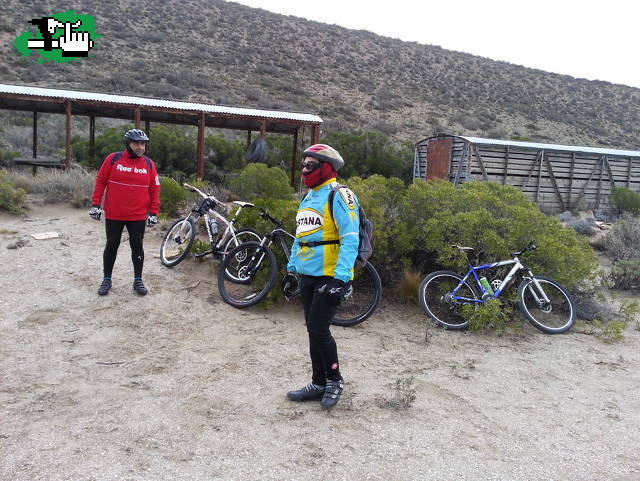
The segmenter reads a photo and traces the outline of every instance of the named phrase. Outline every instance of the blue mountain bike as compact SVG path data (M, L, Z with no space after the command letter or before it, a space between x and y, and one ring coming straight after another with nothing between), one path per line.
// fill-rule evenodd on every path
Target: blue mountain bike
M429 274L422 282L419 289L419 300L423 311L441 327L454 330L465 329L468 325L468 320L461 314L461 308L464 304L476 307L488 300L498 298L512 283L518 276L522 279L518 287L517 296L518 307L527 320L535 327L545 333L554 334L566 332L573 326L576 318L576 311L574 303L568 292L556 282L546 277L534 276L532 272L520 262L519 257L526 252L536 250L536 245L532 242L521 251L512 253L513 259L473 267L469 262L469 271L463 276L451 271L439 271ZM496 278L488 282L485 277L479 277L478 273L484 270L495 273L495 269L509 265L513 266L503 279ZM452 245L465 253L474 248Z

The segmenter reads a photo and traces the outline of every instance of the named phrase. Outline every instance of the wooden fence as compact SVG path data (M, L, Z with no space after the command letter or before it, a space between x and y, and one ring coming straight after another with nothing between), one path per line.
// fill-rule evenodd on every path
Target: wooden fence
M454 136L436 136L417 143L414 164L414 179L446 178L456 185L472 180L491 181L517 187L546 212L556 212L568 210L610 211L609 198L613 187L625 187L640 193L640 152L601 149L502 141ZM448 158L442 151L449 152Z

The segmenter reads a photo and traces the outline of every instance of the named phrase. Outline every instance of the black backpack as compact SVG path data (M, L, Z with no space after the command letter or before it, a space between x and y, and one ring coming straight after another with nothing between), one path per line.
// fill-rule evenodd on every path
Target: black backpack
M116 154L111 158L111 164L112 166L120 159L123 154L123 152L122 151L114 153ZM151 159L145 155L142 157L144 157L146 162L149 173L151 173Z
M358 254L356 260L356 266L360 268L364 266L373 253L372 240L372 236L373 224L366 216L365 212L361 205L359 205L359 241ZM334 218L333 213L333 201L336 193L339 189L348 186L337 184L331 188L328 199L331 216Z

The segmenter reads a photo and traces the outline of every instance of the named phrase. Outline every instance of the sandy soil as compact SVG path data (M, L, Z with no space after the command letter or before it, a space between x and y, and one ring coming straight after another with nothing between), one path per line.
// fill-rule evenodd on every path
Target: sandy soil
M172 270L161 267L157 256L162 230L147 231L145 279L151 292L145 298L132 294L128 243L121 245L111 294L102 299L95 294L101 277L101 254L104 243L103 224L90 220L85 211L50 206L33 212L26 218L0 215L0 480L288 480L640 480L640 332L629 328L622 342L610 345L593 336L576 333L549 337L524 324L522 334L508 336L447 332L429 325L417 307L390 305L388 299L371 319L356 328L334 328L347 385L342 402L328 413L315 404L295 404L285 399L285 391L308 382L306 337L299 305L239 311L223 303L216 289L214 260L199 263L189 260ZM396 393L394 382L412 377L417 398L408 410L388 407ZM28 237L32 232L58 231L61 238L39 241ZM6 249L19 240L29 241L22 248Z

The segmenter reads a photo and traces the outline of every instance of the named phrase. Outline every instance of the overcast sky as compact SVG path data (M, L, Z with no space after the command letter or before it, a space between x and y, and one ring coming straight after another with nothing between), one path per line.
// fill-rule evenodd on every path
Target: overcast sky
M448 1L390 0L383 2L359 0L234 0L241 4L354 29L363 29L385 36L432 45L525 66L591 80L603 80L640 88L640 64L638 60L640 41L640 0L529 0L454 0Z

